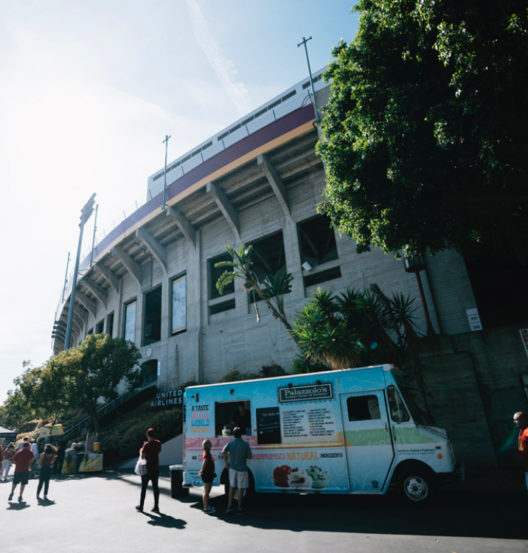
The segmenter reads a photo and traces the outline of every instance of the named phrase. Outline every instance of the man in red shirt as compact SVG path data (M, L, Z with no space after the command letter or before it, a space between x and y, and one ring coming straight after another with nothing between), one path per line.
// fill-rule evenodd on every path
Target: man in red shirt
M518 442L518 448L524 468L525 472L525 478L526 488L528 491L528 415L523 412L516 412L513 417L514 424L516 424L519 429Z
M15 466L14 478L11 492L9 496L8 501L12 500L14 492L18 483L21 485L18 501L21 502L25 486L27 485L30 473L30 467L32 460L33 462L34 455L30 448L30 444L29 441L25 441L22 448L16 452L13 458L13 462Z
M159 489L158 485L159 471L159 454L161 451L161 442L155 438L155 432L153 428L149 428L146 432L147 441L143 445L140 451L140 457L146 460L147 468L147 474L141 476L141 487L140 504L135 508L142 513L143 510L145 497L149 480L152 482L154 498L154 503L153 512L159 513Z

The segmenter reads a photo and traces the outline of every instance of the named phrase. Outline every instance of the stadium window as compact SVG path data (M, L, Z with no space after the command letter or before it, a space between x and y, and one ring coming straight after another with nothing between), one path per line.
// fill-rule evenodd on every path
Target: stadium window
M175 334L186 330L186 273L175 278L171 282L171 333Z
M128 341L135 342L135 331L136 309L136 300L132 300L124 306L124 315L123 334L123 338Z
M251 244L253 248L252 254L253 268L260 282L263 282L266 275L272 276L281 271L286 272L286 263L282 230L267 237L257 240ZM249 301L252 302L254 294L249 292Z
M106 334L113 336L114 315L112 311L111 313L107 315L106 322Z
M216 283L225 270L229 270L229 267L215 267L215 264L222 261L231 261L231 256L227 253L208 259L208 263L209 315L213 315L217 313L235 308L235 300L233 296L234 292L234 282L224 287L224 293L221 295L216 287Z
M95 333L98 334L102 334L104 329L104 319L98 322L95 327Z
M334 231L327 216L320 215L303 222L297 224L302 264L306 262L313 268L324 263L334 260L338 258L337 250Z
M161 316L162 294L161 286L158 287L144 294L143 336L142 341L143 346L159 341L161 338Z

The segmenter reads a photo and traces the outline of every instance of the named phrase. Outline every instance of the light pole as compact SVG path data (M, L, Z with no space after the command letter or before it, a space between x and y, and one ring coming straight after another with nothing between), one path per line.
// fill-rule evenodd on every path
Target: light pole
M307 38L303 37L302 41L296 46L301 47L299 46L304 45L309 74L310 81L312 93L315 116L317 124L320 122L320 118L317 105L314 87L309 58L307 47L307 42L313 38L311 36Z
M70 297L68 312L68 316L64 346L64 350L68 350L70 347L71 336L73 317L74 305L76 290L77 278L80 256L83 232L84 225L93 211L95 198L95 192L83 207L81 211L80 223L79 224L80 229L78 245L72 284L72 291Z
M423 256L416 256L412 257L404 257L404 267L406 272L415 273L420 296L425 318L427 334L429 336L434 336L435 332L432 325L430 317L420 276L420 272L425 269L425 262Z
M170 135L165 135L165 139L161 142L165 143L165 153L164 174L164 178L163 199L163 204L162 209L166 208L166 199L167 182L166 178L167 168L167 160L168 142L171 137Z

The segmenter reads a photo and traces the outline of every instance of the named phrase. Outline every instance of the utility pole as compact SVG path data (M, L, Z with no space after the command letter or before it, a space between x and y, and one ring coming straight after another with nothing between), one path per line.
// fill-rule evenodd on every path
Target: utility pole
M318 125L320 122L320 118L317 105L314 87L313 79L310 64L308 52L307 47L307 42L313 38L311 36L307 38L303 37L302 41L296 47L304 46L306 57L309 74L310 81L312 93L314 110L315 114L316 122Z
M65 339L64 346L64 350L68 350L70 346L73 316L78 270L80 258L83 232L84 225L89 218L93 211L94 206L95 192L83 207L81 211L80 223L79 224L80 229L78 245L73 277L72 288L68 311L68 316Z
M171 137L170 135L165 135L165 139L161 142L165 143L165 153L164 174L164 179L163 200L163 207L161 208L165 209L166 207L166 199L167 182L166 178L167 168L167 160L168 142Z

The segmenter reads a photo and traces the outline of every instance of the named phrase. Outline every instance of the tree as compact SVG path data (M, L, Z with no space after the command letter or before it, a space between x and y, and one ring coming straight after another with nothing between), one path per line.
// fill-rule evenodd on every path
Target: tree
M274 317L280 321L289 332L292 328L284 311L284 300L283 296L291 291L291 282L293 278L291 274L281 270L272 274L265 272L260 274L255 270L252 255L253 247L242 245L238 251L229 246L225 246L232 260L217 262L214 267L229 267L220 276L216 284L218 291L223 295L224 288L238 278L243 280L243 286L244 290L256 293L269 309ZM257 320L260 320L256 298L253 297Z
M477 0L361 0L357 8L361 13L358 36L351 44L341 43L332 51L335 58L325 75L332 83L317 151L325 162L327 182L320 210L329 216L334 226L356 240L358 251L366 251L372 244L388 252L411 254L453 247L464 253L480 249L502 256L513 257L526 265L528 258L525 238L528 233L527 145L528 109L525 99L524 81L528 72L528 17L525 1L509 0L483 5Z
M401 294L394 294L388 299L376 285L372 291L351 289L339 294L335 294L319 288L294 322L292 333L297 337L297 344L304 358L313 363L326 364L329 369L340 369L376 363L390 362L404 365L409 346L417 337L414 327L413 315L414 311L413 300Z
M7 396L2 409L2 424L8 427L18 428L22 424L45 415L38 401L35 391L40 382L42 370L40 367L32 367L30 361L23 361L22 366L24 370L21 375L14 379L15 388L8 391Z
M141 357L138 349L133 343L106 335L98 334L88 336L78 347L63 351L52 358L43 369L39 389L39 402L49 405L51 400L54 409L72 408L77 407L89 417L95 432L99 430L97 410L100 400L109 401L118 397L117 387L123 380L133 387L139 386L142 376L136 365ZM60 400L52 399L58 395Z

